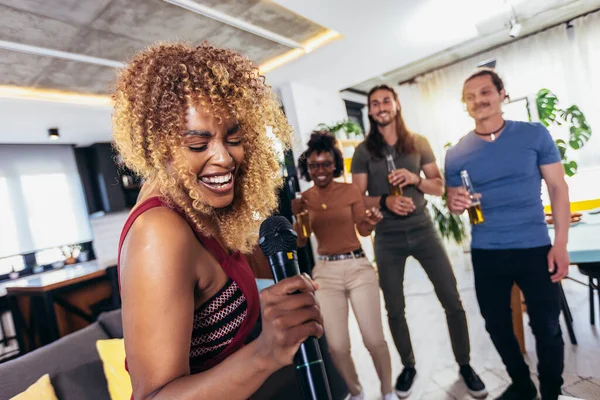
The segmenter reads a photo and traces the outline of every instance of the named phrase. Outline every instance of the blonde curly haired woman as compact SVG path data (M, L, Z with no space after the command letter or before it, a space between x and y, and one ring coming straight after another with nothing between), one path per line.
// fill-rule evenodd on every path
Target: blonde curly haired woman
M175 43L155 45L136 55L119 76L115 92L114 135L117 148L127 166L147 180L121 234L119 261L126 355L135 399L192 398L221 399L247 399L275 371L290 363L301 342L309 336L322 336L322 317L313 295L316 285L305 275L287 279L261 292L260 299L252 272L240 253L249 251L256 242L259 224L277 206L276 189L280 185L279 168L272 140L266 134L266 126L271 126L275 135L287 146L292 132L264 79L250 61L234 52L204 44L198 47ZM256 340L245 345L261 311L262 302L262 332ZM303 293L293 296L286 295L296 291Z

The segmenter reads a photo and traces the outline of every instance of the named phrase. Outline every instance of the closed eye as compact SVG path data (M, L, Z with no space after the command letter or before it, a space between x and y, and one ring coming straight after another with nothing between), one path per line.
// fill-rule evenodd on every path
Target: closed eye
M187 148L191 151L196 152L201 152L205 151L208 147L207 145L202 145L204 146L190 146Z
M236 146L241 144L242 143L242 139L240 134L239 133L240 129L240 125L241 124L237 123L232 126L233 127L228 128L226 133L227 137L227 142L229 145Z

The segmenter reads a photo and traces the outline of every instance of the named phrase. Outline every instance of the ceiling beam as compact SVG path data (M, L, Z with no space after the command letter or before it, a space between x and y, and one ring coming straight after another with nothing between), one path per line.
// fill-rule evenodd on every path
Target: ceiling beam
M185 9L231 26L291 48L305 50L303 45L295 41L283 36L229 15L201 4L195 2L191 0L164 0L165 2Z
M0 49L3 49L42 56L50 57L98 65L115 68L122 68L125 64L121 62L113 60L73 53L51 49L12 42L0 40Z

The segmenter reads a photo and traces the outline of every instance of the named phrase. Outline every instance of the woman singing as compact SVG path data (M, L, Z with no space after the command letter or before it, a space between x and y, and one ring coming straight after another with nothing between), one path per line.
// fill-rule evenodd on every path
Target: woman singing
M309 336L322 336L321 315L313 295L316 285L305 275L285 280L261 292L260 299L252 272L240 253L249 251L257 242L259 224L277 206L276 189L280 183L277 158L272 141L266 134L266 127L271 126L275 135L287 146L291 130L263 77L249 60L233 52L204 44L198 47L175 43L156 45L136 55L119 76L115 93L114 132L116 146L126 164L146 181L121 235L119 262L126 355L135 399L248 399L273 372L290 363L300 344ZM245 345L262 306L262 334L255 340ZM293 296L286 295L297 291L303 292Z

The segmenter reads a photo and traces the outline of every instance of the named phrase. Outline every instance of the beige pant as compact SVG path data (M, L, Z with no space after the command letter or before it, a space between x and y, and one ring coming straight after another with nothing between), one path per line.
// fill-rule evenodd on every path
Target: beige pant
M362 335L364 344L370 353L381 383L381 393L386 394L392 392L391 376L391 362L388 347L383 334L379 288L378 280L375 271L367 259L363 258L334 261L319 261L313 271L313 278L319 283L320 288L316 293L324 319L324 327L330 352L334 362L349 388L351 394L356 395L362 390L351 355L351 348L348 323L348 299L350 301Z

